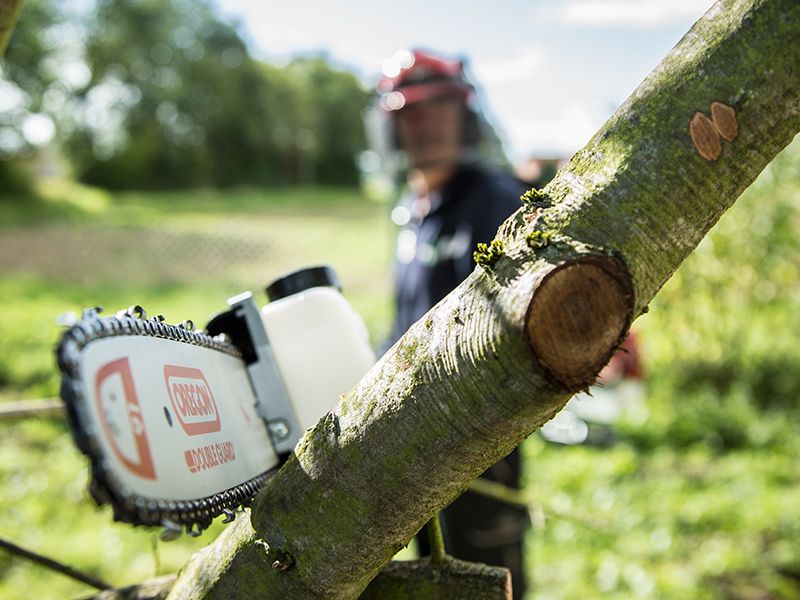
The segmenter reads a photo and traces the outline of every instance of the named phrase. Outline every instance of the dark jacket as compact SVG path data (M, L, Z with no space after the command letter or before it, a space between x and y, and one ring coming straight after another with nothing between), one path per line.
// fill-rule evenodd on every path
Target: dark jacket
M501 222L522 205L519 198L529 186L512 176L476 163L463 164L432 201L429 209L421 206L414 196L406 196L399 205L409 219L398 237L395 261L395 318L391 336L392 343L404 334L406 330L469 275L476 265L472 256L478 242L491 242Z

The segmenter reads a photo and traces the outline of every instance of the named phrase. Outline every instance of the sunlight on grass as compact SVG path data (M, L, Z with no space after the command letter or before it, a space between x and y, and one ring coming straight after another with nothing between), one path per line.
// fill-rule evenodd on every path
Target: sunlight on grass
M96 215L105 211L111 207L113 197L111 193L101 189L84 185L68 179L47 179L36 184L36 191L44 201L55 205L62 204L71 206L90 215Z

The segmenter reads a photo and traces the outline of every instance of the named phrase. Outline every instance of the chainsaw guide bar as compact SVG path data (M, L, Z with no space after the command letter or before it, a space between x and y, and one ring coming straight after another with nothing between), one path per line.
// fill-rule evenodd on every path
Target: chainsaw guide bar
M194 330L190 321L175 326L163 322L163 317L148 318L139 306L109 317L101 317L99 308L85 310L81 319L61 336L56 352L61 375L61 397L65 403L70 429L77 447L90 459L90 494L98 504L112 504L115 520L138 525L165 527L165 537L176 537L183 527L189 535L197 535L209 526L214 518L224 514L226 523L234 518L236 509L245 508L282 463L271 443L266 424L257 414L256 400L240 350L225 338Z

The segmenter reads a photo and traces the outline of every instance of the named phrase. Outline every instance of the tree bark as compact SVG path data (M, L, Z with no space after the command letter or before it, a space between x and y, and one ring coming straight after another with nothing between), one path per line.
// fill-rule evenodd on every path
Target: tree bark
M355 598L434 513L463 491L469 482L561 409L572 392L589 385L654 295L729 206L800 128L800 3L796 0L729 0L716 3L543 192L527 194L522 208L501 225L496 242L478 257L481 267L417 323L298 445L287 463L256 499L250 516L230 526L218 540L195 556L179 575L169 598Z
M511 575L508 569L460 561L447 556L438 563L429 558L411 561L393 561L372 580L362 594L359 600L450 600L454 598L461 600L511 600ZM85 600L165 600L174 584L175 576L169 575L124 588L107 590L92 596Z
M21 9L23 0L0 0L0 59L4 54L6 49Z
M167 575L150 580L139 584L118 589L105 590L85 600L163 600L168 597L169 592L172 587L175 580L175 575Z
M511 575L507 569L456 560L448 557L439 565L434 564L429 557L414 561L396 561L391 563L372 580L360 597L360 600L458 600L511 600Z

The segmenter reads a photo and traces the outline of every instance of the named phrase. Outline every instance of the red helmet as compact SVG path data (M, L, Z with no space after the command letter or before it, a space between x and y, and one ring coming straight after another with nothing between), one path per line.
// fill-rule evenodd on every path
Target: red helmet
M456 96L466 103L474 89L465 76L463 62L444 59L420 50L415 50L411 53L405 52L398 53L383 66L385 75L375 87L380 95L380 106L387 111L398 110L410 104L441 96Z

